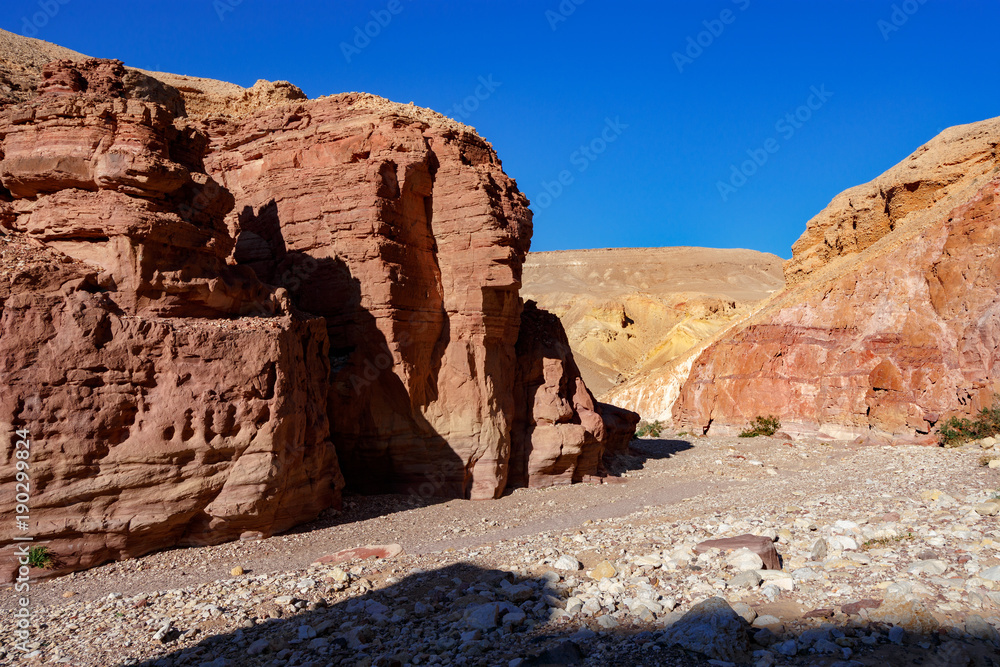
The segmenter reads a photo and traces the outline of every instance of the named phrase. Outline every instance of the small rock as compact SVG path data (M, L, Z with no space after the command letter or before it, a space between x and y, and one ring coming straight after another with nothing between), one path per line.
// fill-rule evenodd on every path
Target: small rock
M810 554L810 561L822 561L826 559L828 551L828 545L825 539L819 538L814 544Z
M736 551L727 558L727 563L734 568L742 572L753 570L760 570L764 568L764 564L763 559L757 554L745 548Z
M1000 513L1000 503L992 501L976 506L975 509L976 513L982 516L995 516Z
M784 656L791 657L796 655L798 651L798 646L795 640L789 640L773 645L774 650Z
M746 603L736 603L732 605L733 610L743 618L748 623L752 624L755 619L756 619L757 615L756 611Z
M250 645L247 650L247 655L252 656L259 655L269 648L270 645L268 639L259 639Z
M562 570L577 571L581 569L582 565L575 557L565 554L557 559L553 564L554 569Z
M1000 581L1000 565L994 566L980 572L977 576L983 579L996 582Z
M763 580L760 574L755 570L750 570L739 573L728 581L729 588L757 588Z
M893 626L888 633L888 637L889 641L895 644L900 645L902 644L905 638L906 632L903 627L897 626Z
M231 576L238 577L236 576L241 576L244 574L244 570L242 566L237 566L232 568L230 572Z
M969 615L965 621L965 627L966 633L978 639L991 642L1000 643L1000 634L996 628L979 615Z
M750 652L745 620L732 609L726 600L718 597L713 597L696 604L678 621L664 631L658 642L668 646L679 645L686 649L701 653L713 659L737 662L749 662Z
M939 575L944 573L948 569L948 565L942 560L935 559L931 560L924 560L911 564L907 570L910 573L918 573L930 575Z
M590 573L591 578L598 580L612 578L617 575L617 571L613 564L606 560L602 560Z

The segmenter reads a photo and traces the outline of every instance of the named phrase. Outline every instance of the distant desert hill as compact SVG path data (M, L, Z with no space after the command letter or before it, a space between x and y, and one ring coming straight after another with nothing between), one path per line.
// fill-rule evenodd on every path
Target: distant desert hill
M680 358L730 324L748 315L758 303L783 287L781 257L750 250L672 247L580 250L530 253L524 268L522 295L561 317L585 382L598 395L618 395L619 404L649 416L660 411L633 402L613 388L634 376L665 372Z

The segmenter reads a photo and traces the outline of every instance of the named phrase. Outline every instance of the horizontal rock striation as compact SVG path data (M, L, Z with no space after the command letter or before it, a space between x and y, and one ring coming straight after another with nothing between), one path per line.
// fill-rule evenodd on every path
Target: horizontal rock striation
M498 497L507 484L515 403L516 344L521 313L521 267L530 242L531 216L526 199L504 172L492 147L466 127L431 112L366 95L348 94L267 110L246 123L212 118L204 124L214 143L207 169L236 197L236 212L229 221L237 242L234 257L239 264L252 267L265 282L285 287L298 307L327 319L333 365L329 410L331 426L348 483L363 492L388 491L479 498Z
M679 426L720 433L737 431L758 415L779 415L784 431L846 437L872 435L889 440L934 442L937 423L953 414L967 414L992 403L1000 378L999 266L992 249L1000 238L996 145L1000 140L1000 121L994 120L949 130L876 181L884 186L891 182L927 183L920 174L953 174L940 180L952 183L932 196L919 197L923 184L908 190L906 213L895 226L869 245L819 266L816 246L811 244L814 222L795 248L796 255L786 268L793 286L747 322L716 342L695 362L673 411ZM833 210L843 195L824 213L832 230L853 226L851 209ZM818 266L807 274L805 267Z
M47 67L40 96L0 112L0 223L4 266L0 284L0 462L5 516L14 516L16 430L29 432L30 535L57 555L61 572L178 545L219 543L247 533L257 535L283 531L338 503L342 481L324 407L328 395L329 344L322 321L293 311L282 292L259 282L250 269L227 266L225 259L234 245L222 220L234 201L201 167L208 139L157 104L125 98L120 62L97 61L84 64L56 63ZM15 535L13 520L0 529L0 544L9 544ZM7 577L16 563L4 565Z

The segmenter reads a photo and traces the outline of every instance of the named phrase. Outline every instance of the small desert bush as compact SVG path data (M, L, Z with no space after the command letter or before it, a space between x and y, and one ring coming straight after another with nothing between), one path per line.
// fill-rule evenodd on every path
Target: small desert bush
M638 426L636 432L636 437L643 437L648 436L656 438L660 436L664 427L660 421L654 421L650 422L642 421Z
M749 428L739 433L739 437L745 438L749 437L766 436L773 436L781 427L779 419L773 415L766 416L758 415L751 423Z
M55 563L55 556L47 547L41 546L31 547L28 553L28 565L37 568L47 568L52 567Z
M940 442L944 447L956 447L964 443L1000 434L1000 402L995 401L992 407L982 409L979 414L972 418L952 417L948 418L939 428Z

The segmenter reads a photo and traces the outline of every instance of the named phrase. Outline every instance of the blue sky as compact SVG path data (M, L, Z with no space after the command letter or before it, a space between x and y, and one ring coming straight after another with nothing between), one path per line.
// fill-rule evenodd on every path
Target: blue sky
M357 89L429 107L468 122L495 145L507 171L531 199L536 221L533 250L676 245L754 248L787 257L806 222L843 189L870 180L946 127L1000 115L1000 51L996 47L1000 2L981 0L816 0L812 1L718 0L698 2L612 2L605 0L423 0L274 1L270 0L180 0L153 3L111 0L7 0L0 28L48 40L96 57L118 57L133 66L253 84L258 78L290 80L312 97Z

